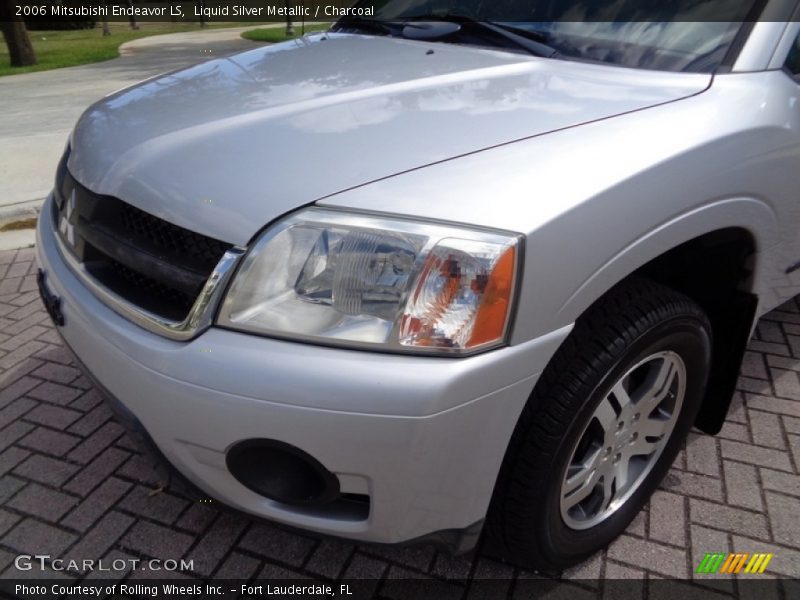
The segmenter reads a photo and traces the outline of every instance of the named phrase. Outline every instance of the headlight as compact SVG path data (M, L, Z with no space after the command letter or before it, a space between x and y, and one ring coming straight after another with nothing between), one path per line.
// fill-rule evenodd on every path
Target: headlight
M218 321L221 326L273 336L347 346L434 353L470 353L505 343L518 271L520 239L513 235L312 208L300 211L267 230L247 254L223 302Z

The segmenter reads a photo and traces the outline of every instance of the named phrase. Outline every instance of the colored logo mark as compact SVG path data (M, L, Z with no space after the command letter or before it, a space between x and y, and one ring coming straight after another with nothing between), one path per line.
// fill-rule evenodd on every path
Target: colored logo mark
M763 573L774 555L771 553L756 553L752 554L746 553L706 553L696 572L704 574L725 573L737 574L741 572L746 573Z

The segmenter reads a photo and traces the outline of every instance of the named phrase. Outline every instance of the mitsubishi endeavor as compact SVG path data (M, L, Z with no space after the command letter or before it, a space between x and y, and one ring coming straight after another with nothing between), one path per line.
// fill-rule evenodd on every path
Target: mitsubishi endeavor
M714 435L725 419L746 345L757 317L800 292L800 84L796 0L633 2L458 1L381 0L372 16L348 16L323 33L210 61L149 80L100 100L83 114L71 135L37 228L40 291L64 341L126 420L143 430L170 464L208 495L250 514L326 534L382 544L434 540L464 552L483 534L497 551L519 563L553 571L578 563L619 535L642 508L676 457L691 426Z

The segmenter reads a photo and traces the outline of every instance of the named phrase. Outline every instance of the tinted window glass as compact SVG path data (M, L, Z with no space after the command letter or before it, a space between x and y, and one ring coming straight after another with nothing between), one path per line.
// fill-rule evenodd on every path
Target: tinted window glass
M790 51L785 65L788 71L794 75L800 75L800 34L796 39Z
M742 22L753 18L754 10L761 4L753 0L448 0L372 0L358 3L376 7L375 19L385 21L399 21L430 16L445 19L449 14L503 24L535 35L557 50L560 58L603 62L630 67L676 71L711 72L721 64L741 27ZM441 40L457 42L461 40Z

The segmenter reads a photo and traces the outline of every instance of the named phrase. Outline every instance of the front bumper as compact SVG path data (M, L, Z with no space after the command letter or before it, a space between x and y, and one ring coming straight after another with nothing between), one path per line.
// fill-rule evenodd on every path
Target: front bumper
M463 359L400 356L321 347L258 337L212 327L188 343L169 340L136 326L100 302L66 265L57 247L48 198L37 229L37 252L49 289L60 297L64 323L59 333L96 380L140 421L165 458L193 483L217 499L246 512L305 529L372 542L391 543L408 541L446 530L465 530L484 518L503 456L519 415L542 369L569 332L569 327L530 342ZM269 438L290 444L313 456L338 478L343 493L369 495L369 514L358 518L319 507L295 507L264 498L238 482L226 468L226 451L239 441L253 438Z

